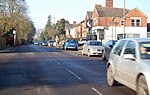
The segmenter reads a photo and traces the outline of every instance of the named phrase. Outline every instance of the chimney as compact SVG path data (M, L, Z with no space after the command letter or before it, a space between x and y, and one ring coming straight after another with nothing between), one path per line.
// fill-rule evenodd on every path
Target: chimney
M77 26L76 25L76 21L73 21L73 27Z
M102 5L100 4L95 4L95 7L102 7Z
M106 0L106 7L113 8L113 0Z

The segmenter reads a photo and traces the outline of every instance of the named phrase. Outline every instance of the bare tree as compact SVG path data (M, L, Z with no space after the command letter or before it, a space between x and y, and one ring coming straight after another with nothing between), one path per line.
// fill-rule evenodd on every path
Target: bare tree
M14 28L16 29L16 33L17 33L18 40L23 39L27 40L29 36L28 35L32 33L29 33L34 31L32 31L33 29L33 23L30 18L29 18L27 14L28 10L28 7L25 1L26 0L0 0L0 27L3 32L6 32Z

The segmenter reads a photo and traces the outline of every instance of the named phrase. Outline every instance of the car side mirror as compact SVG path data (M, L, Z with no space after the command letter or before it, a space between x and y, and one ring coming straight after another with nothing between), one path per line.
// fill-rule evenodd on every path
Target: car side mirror
M108 46L112 49L114 47L111 45Z
M128 59L135 61L135 58L133 54L124 54L123 58Z

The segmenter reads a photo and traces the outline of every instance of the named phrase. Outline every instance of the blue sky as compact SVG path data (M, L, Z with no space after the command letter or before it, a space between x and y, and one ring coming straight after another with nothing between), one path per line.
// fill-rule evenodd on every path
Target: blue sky
M36 28L44 28L45 24L46 25L48 17L48 15L51 15L52 17L52 22L56 21L62 18L66 19L67 20L71 23L74 21L78 21L77 22L84 20L86 15L86 11L93 11L94 9L95 4L102 4L102 6L105 6L105 0L26 0L27 4L29 7L29 15L34 23ZM131 9L138 7L136 8L138 8L148 16L148 22L150 22L150 9L148 8L150 3L150 0L126 0L126 8ZM114 7L123 8L124 6L124 0L114 0Z

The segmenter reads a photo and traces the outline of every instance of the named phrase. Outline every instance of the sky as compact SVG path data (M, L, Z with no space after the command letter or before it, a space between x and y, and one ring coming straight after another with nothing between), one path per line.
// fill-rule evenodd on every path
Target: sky
M73 23L73 21L77 21L77 23L85 19L86 13L88 11L93 11L94 9L95 4L101 4L104 8L105 6L105 0L26 0L26 2L29 8L29 12L28 14L29 16L32 20L33 21L36 28L37 29L43 29L45 26L47 22L48 17L50 14L52 18L52 22L55 23L59 20L63 18L67 20L71 23ZM131 10L137 7L138 8L145 14L148 16L148 24L150 21L150 9L148 8L150 3L150 0L125 0L126 1L125 6L126 8ZM113 6L119 8L124 8L124 0L118 0L114 0Z

